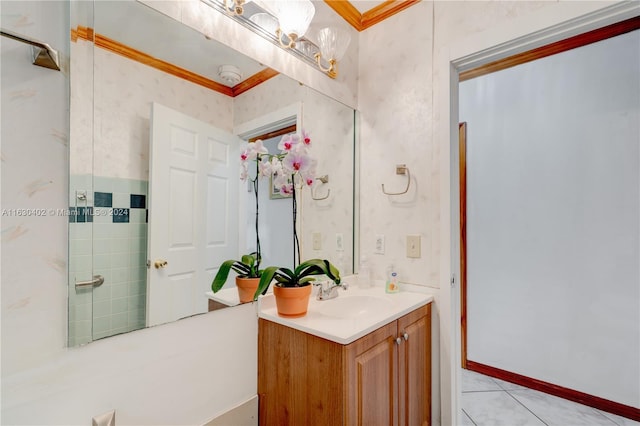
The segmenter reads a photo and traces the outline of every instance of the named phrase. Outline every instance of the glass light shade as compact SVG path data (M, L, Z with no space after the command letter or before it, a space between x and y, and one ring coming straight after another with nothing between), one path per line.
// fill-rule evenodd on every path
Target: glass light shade
M315 13L315 8L310 0L280 0L274 3L276 15L278 19L280 28L286 35L294 34L299 38L305 34Z
M266 31L271 34L275 34L278 27L278 22L274 17L267 13L256 13L250 17L250 20L260 27Z
M348 31L339 28L331 27L327 27L319 31L317 37L319 47L323 58L328 61L332 59L339 61L343 56L350 42L351 37Z

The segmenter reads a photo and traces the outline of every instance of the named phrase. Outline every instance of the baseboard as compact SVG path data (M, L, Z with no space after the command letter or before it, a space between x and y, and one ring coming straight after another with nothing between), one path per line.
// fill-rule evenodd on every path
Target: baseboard
M473 371L542 392L576 402L604 411L637 421L640 421L640 409L574 390L497 368L469 360L466 360L466 369Z
M258 426L258 396L256 395L247 401L241 404L205 423L203 426L226 426L230 425L239 426Z

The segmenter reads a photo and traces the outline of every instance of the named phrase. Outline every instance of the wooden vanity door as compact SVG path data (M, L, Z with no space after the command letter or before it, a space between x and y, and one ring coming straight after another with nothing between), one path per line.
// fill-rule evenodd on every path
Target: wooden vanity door
M398 325L394 322L387 325L347 346L346 351L347 404L346 425L398 425L398 402L397 345L396 341Z
M431 341L430 305L427 305L399 319L397 324L398 330L398 335L402 338L402 342L398 345L399 409L399 424L403 426L416 425L426 426L431 424L431 353L430 349Z

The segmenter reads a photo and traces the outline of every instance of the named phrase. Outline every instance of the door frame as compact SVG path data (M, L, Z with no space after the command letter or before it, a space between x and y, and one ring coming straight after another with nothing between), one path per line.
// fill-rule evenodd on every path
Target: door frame
M467 194L466 155L466 150L467 122L461 122L458 129L459 165L459 219L460 251L460 316L461 338L461 367L467 369L467 247L466 224Z
M508 381L553 395L567 399L630 418L640 416L637 409L619 403L536 379L475 362L468 359L468 341L467 337L469 320L467 315L468 295L467 255L467 224L466 218L467 196L467 123L459 123L458 142L458 185L459 217L458 226L459 238L460 314L459 318L460 336L460 363L462 368L477 372ZM459 73L459 82L478 77L584 46L631 32L640 29L640 15L592 30L481 65Z
M468 80L539 59L561 53L572 49L581 47L640 29L640 16L629 19L549 44L482 65L459 74L459 82ZM459 217L460 249L460 287L461 355L461 366L466 369L467 361L467 326L468 322L467 313L467 274L466 205L467 196L466 179L466 143L467 123L459 123L458 148L459 166L459 203L460 213Z
M433 136L438 146L440 175L438 190L440 197L439 209L440 225L439 242L441 254L439 259L440 293L439 310L440 352L441 424L457 424L460 413L459 401L461 397L461 369L457 367L461 359L460 290L457 279L460 273L459 219L458 146L458 94L459 74L510 56L640 15L640 5L635 2L618 2L603 7L602 3L580 2L568 2L555 4L537 11L514 19L482 32L470 34L438 47L433 52L434 87L438 89L433 92L434 120Z

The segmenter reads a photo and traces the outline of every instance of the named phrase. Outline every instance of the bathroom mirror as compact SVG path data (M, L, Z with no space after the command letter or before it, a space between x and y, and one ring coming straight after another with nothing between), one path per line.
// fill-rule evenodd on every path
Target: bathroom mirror
M94 1L91 23L72 19L70 72L71 84L69 271L69 346L75 346L109 336L142 328L149 324L149 278L150 273L172 274L172 263L155 269L156 258L148 253L152 215L149 211L150 201L158 189L173 193L149 181L152 116L152 104L157 104L234 136L235 143L212 155L216 160L225 161L237 172L224 183L230 201L224 205L227 217L235 217L236 225L219 227L218 231L234 241L235 259L255 248L252 234L247 229L253 218L249 204L255 202L246 183L239 179L240 129L255 136L261 129L247 132L252 123L262 123L278 111L297 111L291 122L311 133L312 153L318 161L317 177L327 176L326 182L318 180L315 191L303 190L298 206L298 228L303 258L328 258L341 268L343 274L351 273L354 256L354 110L254 61L159 12L137 1ZM284 233L281 229L283 207L289 200L260 195L260 238L265 260L282 258L277 242ZM180 288L176 279L171 299L193 300L190 306L181 306L175 319L208 312L207 294L218 265L227 258L219 258L194 287ZM180 203L183 213L190 210L189 197L173 197L171 202ZM262 128L276 129L292 125L285 120ZM165 8L178 7L180 2L163 2ZM269 179L261 181L262 189L269 189ZM216 198L214 211L220 211L221 200ZM176 310L169 305L160 305L160 310ZM240 83L233 82L239 69ZM249 76L254 83L242 84Z

